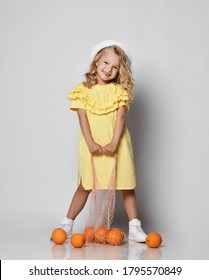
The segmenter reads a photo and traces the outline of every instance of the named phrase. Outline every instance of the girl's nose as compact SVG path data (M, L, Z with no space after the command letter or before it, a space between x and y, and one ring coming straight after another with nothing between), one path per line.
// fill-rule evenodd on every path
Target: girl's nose
M107 67L108 72L111 72L112 71L112 67L110 66Z

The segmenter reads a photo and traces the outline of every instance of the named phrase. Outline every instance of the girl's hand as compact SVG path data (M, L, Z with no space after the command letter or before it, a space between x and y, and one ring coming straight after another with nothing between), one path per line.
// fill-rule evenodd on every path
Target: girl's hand
M110 156L114 156L117 150L117 145L114 143L112 142L108 144L103 147L102 148L103 153Z
M101 155L103 153L102 148L101 146L93 141L94 142L92 142L88 145L90 153L93 155Z

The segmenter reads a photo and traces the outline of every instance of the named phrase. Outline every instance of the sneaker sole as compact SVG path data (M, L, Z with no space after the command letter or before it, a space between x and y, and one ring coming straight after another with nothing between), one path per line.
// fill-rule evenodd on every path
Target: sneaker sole
M135 239L129 238L127 239L138 243L146 243L146 240L142 240L138 241L140 240L136 241Z

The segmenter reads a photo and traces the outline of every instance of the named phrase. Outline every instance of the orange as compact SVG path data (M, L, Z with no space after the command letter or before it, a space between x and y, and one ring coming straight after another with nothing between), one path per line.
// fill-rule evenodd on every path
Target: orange
M110 230L107 235L106 239L106 243L110 244L111 245L121 245L123 242L125 235L125 234L121 229L117 228Z
M152 248L156 248L160 246L162 242L162 238L161 235L155 232L152 232L148 234L146 238L146 243L148 246L148 247Z
M123 230L119 228L111 228L111 230L115 230L120 231L125 234Z
M93 242L95 238L94 227L90 226L89 227L85 227L87 228L85 229L83 234L84 234L85 237L87 242Z
M71 244L74 248L82 248L84 245L86 241L84 234L76 233L72 235L70 240Z
M66 232L62 229L60 228L56 228L52 233L52 234L51 238L54 243L58 244L62 244L66 241L67 237L67 236Z
M99 243L106 243L106 237L110 229L107 227L102 227L98 228L95 232L95 241Z

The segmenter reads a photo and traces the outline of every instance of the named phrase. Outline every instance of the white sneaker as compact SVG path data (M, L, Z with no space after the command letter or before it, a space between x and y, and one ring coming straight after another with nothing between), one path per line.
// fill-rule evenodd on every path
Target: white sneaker
M137 242L146 242L146 238L147 236L141 227L141 221L137 219L132 219L134 220L129 221L129 238L128 236L129 240L131 240Z
M67 238L71 238L73 230L73 222L75 222L71 219L68 219L66 216L61 223L60 225L60 229L61 228L66 231L67 235Z

